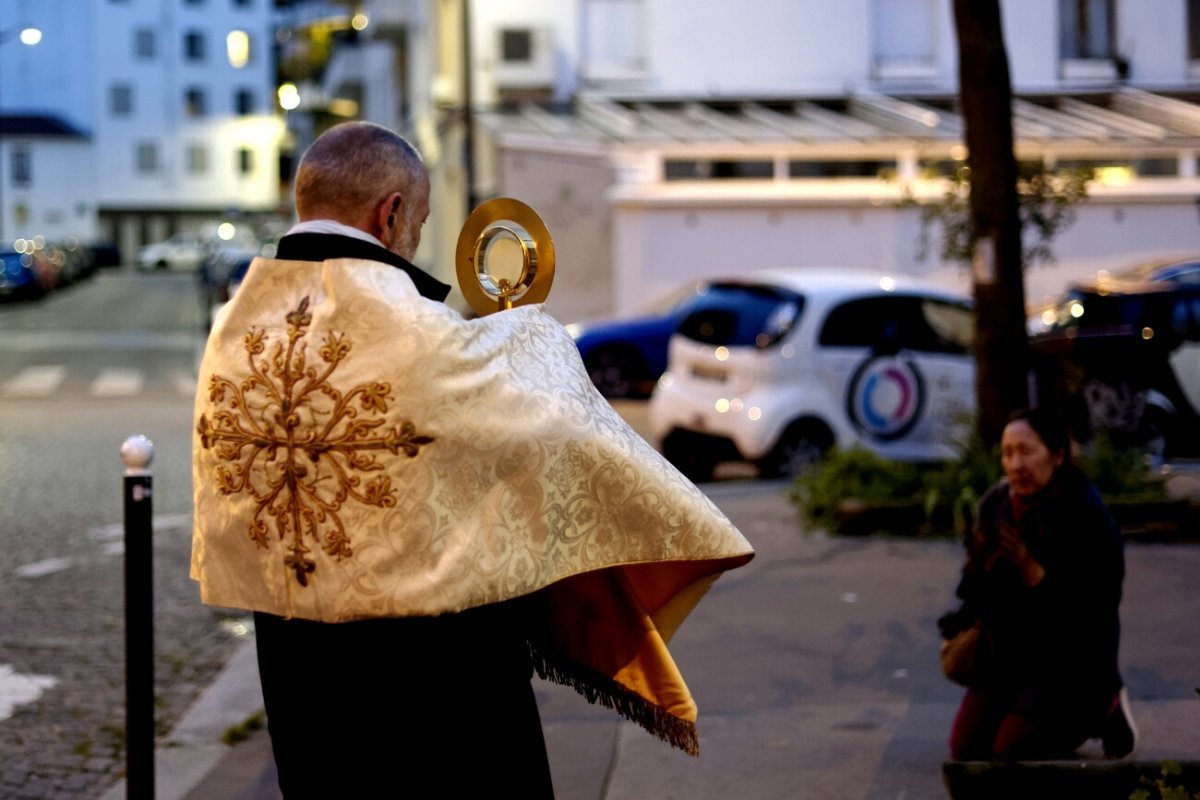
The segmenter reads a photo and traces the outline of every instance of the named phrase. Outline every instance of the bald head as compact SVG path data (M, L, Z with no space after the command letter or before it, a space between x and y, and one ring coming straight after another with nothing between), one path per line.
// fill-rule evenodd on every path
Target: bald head
M429 178L421 157L410 143L389 129L368 122L349 122L335 126L317 138L302 157L297 172L295 186L296 210L301 221L331 219L358 228L379 238L392 250L392 239L402 238L415 223L417 234L428 212ZM411 260L412 253L400 253Z
M303 155L297 173L295 188L297 212L302 220L322 218L344 221L343 217L357 215L389 193L427 181L425 168L418 153L406 140L384 127L364 122L349 122L334 127L319 137Z

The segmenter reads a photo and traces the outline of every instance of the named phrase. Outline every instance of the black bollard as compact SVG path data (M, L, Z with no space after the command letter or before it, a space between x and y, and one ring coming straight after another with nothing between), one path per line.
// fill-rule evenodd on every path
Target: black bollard
M153 443L143 435L129 437L121 447L121 457L126 467L124 475L126 662L126 732L127 764L126 793L128 800L153 799L155 792L154 725L154 664L152 564L152 476L148 468L153 456Z

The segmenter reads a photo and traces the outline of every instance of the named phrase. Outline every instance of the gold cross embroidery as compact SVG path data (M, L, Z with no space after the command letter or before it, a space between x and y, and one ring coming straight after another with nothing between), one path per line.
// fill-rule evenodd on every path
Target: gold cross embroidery
M268 357L265 330L252 327L243 338L250 374L239 383L214 373L209 380L209 402L215 404L211 421L202 413L197 428L203 449L214 448L220 463L214 472L220 494L250 493L258 505L247 532L258 547L269 548L267 516L274 520L275 533L288 551L283 561L303 587L317 567L304 540L309 539L338 561L353 554L350 538L338 513L347 500L384 508L396 505L396 491L386 473L364 481L360 474L386 470L374 450L413 458L434 438L418 434L412 421L404 420L392 428L385 427L391 386L389 382L365 382L342 394L329 379L351 350L351 342L343 333L327 332L318 353L324 366L308 364L306 334L312 320L307 296L286 317L288 341L275 343Z

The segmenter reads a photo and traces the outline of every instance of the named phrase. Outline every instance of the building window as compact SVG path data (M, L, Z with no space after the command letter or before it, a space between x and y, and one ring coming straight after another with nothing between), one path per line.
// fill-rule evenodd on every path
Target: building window
M244 68L251 60L251 43L249 34L241 30L232 30L226 38L228 64L236 69Z
M133 87L128 84L116 84L110 87L110 111L113 116L130 116L133 112Z
M507 64L531 62L533 57L533 31L527 29L506 29L501 31L501 60Z
M190 174L199 175L208 172L208 153L207 149L203 144L193 143L188 146L186 154L187 170Z
M184 37L184 55L187 60L192 61L203 61L205 58L205 42L203 33L198 31L188 31Z
M205 91L199 87L188 87L185 92L184 99L184 111L186 116L191 117L203 117L207 112Z
M936 14L931 0L873 0L873 56L876 75L881 78L908 78L926 75L933 77L936 71Z
M239 115L245 116L254 113L255 109L255 96L253 91L248 89L238 89L235 93L234 100L235 112Z
M158 149L157 144L153 142L139 142L136 146L136 167L138 173L149 174L157 172L159 168Z
M1188 0L1187 7L1187 23L1189 58L1194 61L1200 61L1200 0Z
M154 58L156 54L155 39L155 33L153 29L143 28L134 31L134 51L136 58L143 60L149 60Z
M861 161L847 160L814 161L804 160L791 160L789 164L788 177L795 179L833 179L852 178L895 179L898 164L893 160L867 160Z
M28 147L18 146L11 151L11 185L16 188L29 188L32 183L32 153Z
M1115 53L1114 40L1114 12L1112 0L1060 0L1060 41L1061 57L1065 60L1088 60L1111 59Z
M250 148L240 148L237 152L238 166L238 170L241 175L249 175L254 171L253 152Z
M669 159L664 162L664 179L668 181L691 180L772 179L774 174L774 162L770 160L711 160Z
M646 26L643 0L586 0L584 7L585 20L584 65L586 78L597 81L626 79L644 74L647 65L646 48Z

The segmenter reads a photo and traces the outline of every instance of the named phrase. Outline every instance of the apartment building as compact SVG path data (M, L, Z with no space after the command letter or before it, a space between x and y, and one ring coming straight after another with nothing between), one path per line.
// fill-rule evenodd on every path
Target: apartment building
M20 46L15 40L0 40L0 166L0 212L4 237L42 235L52 239L67 235L118 242L127 258L142 243L223 220L251 220L280 210L279 155L285 131L275 103L275 0L10 0L0 5L0 32L34 26L43 34L35 46ZM39 120L70 132L54 138L31 131L15 132L17 119ZM72 166L64 171L62 152L69 147ZM22 173L22 186L12 183ZM12 169L28 164L24 173Z

